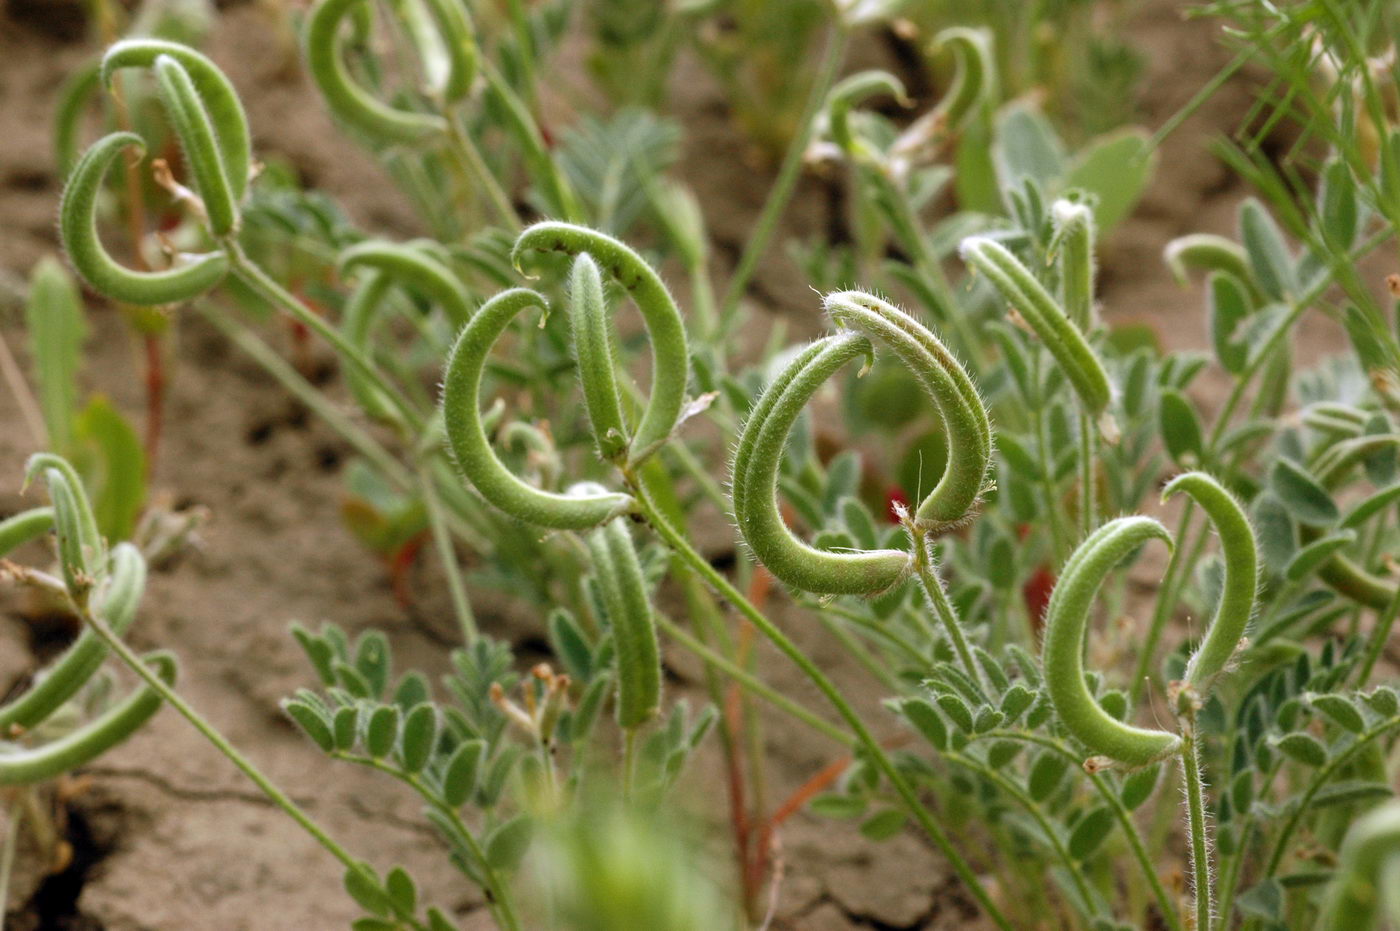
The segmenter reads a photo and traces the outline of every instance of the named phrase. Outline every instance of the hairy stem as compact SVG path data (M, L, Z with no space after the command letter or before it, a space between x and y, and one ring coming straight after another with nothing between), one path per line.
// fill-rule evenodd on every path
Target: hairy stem
M1194 717L1192 713L1183 718L1181 750L1180 754L1188 812L1188 824L1195 905L1195 931L1212 931L1214 924L1210 847L1204 808L1204 789L1199 766L1198 736Z

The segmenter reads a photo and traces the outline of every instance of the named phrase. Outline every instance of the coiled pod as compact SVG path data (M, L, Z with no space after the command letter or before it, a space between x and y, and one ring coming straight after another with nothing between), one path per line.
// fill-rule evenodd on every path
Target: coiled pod
M182 264L162 271L145 272L128 269L114 260L102 245L97 228L96 211L99 192L108 169L125 148L133 145L144 152L144 142L134 133L117 132L100 139L81 157L71 173L60 204L60 235L74 270L96 291L118 301L141 305L154 305L180 302L198 296L218 284L229 270L228 257L221 251L182 257Z
M142 686L121 702L116 703L90 722L58 739L36 748L0 745L0 786L26 785L48 780L86 764L129 737L159 711L162 704L162 697L151 686ZM150 654L143 658L166 684L173 685L179 669L172 654L162 651Z
M1318 928L1322 931L1353 931L1384 927L1386 922L1400 921L1400 889L1395 882L1400 866L1400 802L1390 801L1358 818L1348 831L1341 847L1338 866Z
M586 540L613 638L616 654L618 690L617 715L618 725L625 729L638 727L655 716L660 706L661 669L654 617L628 523L625 518L616 518L590 532ZM607 490L593 483L581 483L570 488L571 492L588 495L604 494Z
M844 78L831 88L827 100L828 127L831 138L847 155L858 158L872 154L853 136L850 125L850 110L864 99L880 94L892 95L903 107L910 104L904 84L897 77L883 70L867 70Z
M1168 756L1179 748L1182 740L1175 734L1132 726L1116 720L1100 706L1086 685L1083 664L1084 639L1093 602L1109 571L1140 546L1156 538L1171 545L1172 539L1161 523L1147 517L1134 516L1115 519L1103 525L1080 544L1064 566L1047 606L1042 654L1043 677L1056 714L1067 730L1098 758L1128 767L1144 766Z
M1005 299L1015 308L1059 364L1088 412L1096 416L1105 412L1111 400L1111 389L1106 370L1082 332L1042 285L1016 257L997 241L985 236L974 236L963 240L959 250L963 260L975 270L984 273Z
M997 97L997 70L993 57L992 36L989 30L953 27L938 32L931 45L931 52L951 51L954 58L955 76L952 84L936 106L911 124L900 136L891 149L892 156L908 157L929 144L943 139L955 133L982 108L994 103Z
M1051 249L1058 252L1063 304L1070 319L1082 332L1088 332L1092 324L1095 286L1095 266L1094 250L1095 229L1093 212L1087 205L1061 198L1053 204L1051 212L1054 225Z
M839 326L855 330L895 353L921 384L935 404L943 424L948 449L947 464L939 481L913 512L916 526L926 529L937 529L963 521L976 506L983 490L992 451L992 435L986 408L972 380L960 362L928 328L899 308L871 294L855 290L831 293L822 301L830 319Z
M1236 498L1209 474L1197 471L1179 475L1165 487L1162 498L1164 502L1178 493L1186 493L1202 508L1214 526L1220 539L1225 570L1224 583L1218 606L1198 647L1189 660L1183 682L1193 690L1198 700L1204 700L1217 676L1223 671L1237 649L1254 612L1258 586L1258 548L1253 528Z
M446 119L439 115L400 109L379 100L351 77L343 59L342 25L366 0L320 0L307 17L305 47L309 71L333 114L340 120L371 140L402 144L413 144L446 134L449 127ZM431 0L428 7L441 33L447 57L446 73L441 82L441 96L448 100L459 99L468 93L477 68L476 46L470 23L461 5L443 0Z
M12 516L0 522L0 557L6 556L12 551L22 545L38 538L53 528L54 514L52 507L41 507L28 510Z
M155 60L154 69L163 102L191 173L211 232L218 238L234 232L238 224L238 208L228 181L218 148L214 128L188 73L173 57L162 55Z
M1179 283L1187 284L1190 270L1197 269L1207 273L1216 271L1228 273L1241 282L1251 282L1252 278L1245 251L1242 246L1227 238L1216 234L1198 233L1187 235L1171 240L1164 249L1163 259Z
M732 467L732 500L738 528L757 559L775 576L800 591L829 594L865 594L882 592L903 579L913 569L909 552L890 549L849 553L819 550L796 538L783 520L779 509L777 481L783 451L793 424L808 400L832 375L855 358L871 356L871 342L857 333L847 332L821 338L803 350L765 390L754 405L740 437Z
M652 357L652 380L650 394L635 432L628 440L627 464L634 467L665 443L679 421L688 382L689 360L685 327L678 307L657 273L631 248L614 238L589 228L556 221L545 221L528 227L516 241L511 257L518 271L524 254L531 251L558 252L573 256L586 252L631 295L642 316L650 338Z
M37 678L35 684L15 700L0 708L0 740L18 730L28 730L45 720L76 693L100 668L108 652L106 644L91 630L85 628L72 645ZM94 611L120 636L132 625L144 593L146 581L146 562L134 545L123 542L114 548L111 557L111 567L104 587L96 594Z
M577 367L596 446L600 456L606 460L615 461L624 455L628 446L626 427L615 377L615 361L608 317L608 309L600 273L596 264L587 253L580 253L574 260L570 274L569 309Z
M42 473L53 505L53 521L57 532L60 567L70 595L81 603L91 588L106 575L106 549L97 527L95 516L80 477L66 459L50 453L39 453L30 457L26 465L25 485Z
M458 467L484 498L503 511L529 523L551 528L580 530L595 527L629 510L633 503L629 495L606 492L578 492L559 494L534 488L509 471L493 450L481 420L480 401L481 379L489 352L513 318L528 307L547 308L547 301L536 292L519 288L505 291L485 303L459 335L445 367L441 404L448 443Z
M120 41L112 45L103 56L100 71L102 83L110 87L115 71L125 68L152 68L160 57L172 59L187 74L203 111L214 128L219 161L236 202L242 202L251 178L252 163L250 133L247 117L236 91L224 73L208 58L196 50L178 43L149 38L136 38Z

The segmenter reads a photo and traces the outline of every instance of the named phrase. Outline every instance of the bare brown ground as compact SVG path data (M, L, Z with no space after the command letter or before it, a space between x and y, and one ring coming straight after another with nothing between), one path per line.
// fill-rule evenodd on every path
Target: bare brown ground
M192 319L180 322L158 489L182 504L199 504L213 512L200 548L153 578L134 643L176 649L183 662L182 691L348 846L381 867L405 862L425 886L425 897L453 908L469 927L487 927L477 894L444 862L412 799L384 780L323 759L282 717L276 702L310 677L285 629L291 619L386 629L401 663L441 672L452 636L450 610L435 577L419 569L415 610L398 607L379 565L346 534L338 517L342 444L214 333ZM340 868L170 711L88 773L87 788L69 804L70 832L87 867L49 890L50 902L24 904L37 878L32 867L21 876L11 920L16 928L312 930L345 927L357 913L340 888ZM1248 82L1234 82L1166 142L1154 187L1103 255L1103 300L1109 319L1151 322L1170 347L1204 346L1199 294L1178 289L1160 263L1160 249L1169 238L1191 230L1229 231L1239 191L1203 142L1230 127L1247 106ZM947 929L977 927L968 900L927 845L910 834L883 846L866 843L851 826L801 816L782 831L784 878L776 927L825 931L862 927ZM312 183L342 199L359 223L395 236L415 232L411 214L370 160L336 134L310 87L277 56L265 18L250 5L228 9L210 52L230 73L249 107L257 151L288 157ZM50 162L48 121L58 83L89 52L44 30L31 2L11 2L0 31L0 286L56 247L52 224L59 191ZM690 63L677 76L674 94L686 134L683 174L698 190L726 262L736 256L770 183L727 122L716 88ZM1141 105L1143 124L1155 127L1181 106L1224 61L1207 24L1182 22L1173 2L1152 2L1141 12L1131 32L1150 57ZM117 313L93 305L90 381L135 415L141 410L139 351ZM833 759L835 748L774 718L766 729L773 794L780 798ZM798 333L815 327L815 302L795 269L774 249L753 290L759 312L787 315ZM0 396L0 511L7 513L26 505L17 492L22 462L32 448L12 397ZM879 716L879 690L836 647L805 625L786 626L871 716ZM31 666L29 631L14 614L0 623L0 688ZM486 594L479 609L486 632L516 641L538 634L534 621ZM790 213L788 233L801 234L828 223L829 202L820 183L807 183ZM776 686L818 707L819 697L775 656L761 665ZM724 805L714 779L696 779L693 802L720 820ZM699 682L693 659L673 650L667 659L684 682ZM1336 346L1334 334L1322 325L1306 346ZM22 341L14 312L2 330L15 346ZM726 545L719 522L705 538ZM883 50L873 44L860 54L878 61Z

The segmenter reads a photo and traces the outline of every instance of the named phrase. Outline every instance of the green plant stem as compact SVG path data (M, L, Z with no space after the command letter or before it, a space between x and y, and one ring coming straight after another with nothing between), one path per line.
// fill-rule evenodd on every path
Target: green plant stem
M1364 688L1368 683L1400 612L1400 587L1397 587L1397 592L1383 611L1378 614L1368 640L1366 650L1357 680L1357 687Z
M1233 913L1235 895L1246 853L1252 840L1256 824L1255 809L1252 808L1244 814L1244 821L1235 852L1224 869L1225 874L1219 889L1221 905L1220 914L1228 919ZM1264 797L1282 766L1283 761L1280 755L1265 776L1259 797Z
M1096 465L1095 461L1098 451L1097 430L1090 415L1081 409L1079 417L1080 499L1080 523L1081 539L1087 539L1097 524L1096 485Z
M461 630L464 642L468 647L478 639L478 630L473 610L466 589L456 551L448 529L446 519L431 476L420 470L419 481L432 537L446 578L450 596Z
M1129 811L1119 796L1099 772L1086 772L1089 780L1104 801L1113 812L1120 825L1143 875L1153 893L1164 921L1172 931L1182 931L1181 921L1173 902L1159 878L1140 833ZM1058 754L1075 766L1082 764L1084 755L1071 751L1060 739L1022 731L992 730L983 735L990 739L1007 739L1041 746Z
M1188 810L1188 825L1195 904L1195 931L1212 931L1214 924L1210 854L1210 847L1204 812L1204 787L1201 777L1199 762L1198 735L1193 713L1182 718L1181 734L1182 740L1180 755Z
M1060 513L1060 502L1054 482L1055 469L1043 406L1038 399L1025 399L1032 410L1032 419L1039 462L1040 482L1045 500L1045 506L1049 519L1055 562L1061 565L1067 558L1071 549L1069 538ZM1038 385L1041 379L1042 353L1034 352L1033 378Z
M518 233L523 227L522 221L509 196L491 171L477 146L455 117L448 117L450 150L463 163L485 192L501 222L513 233Z
M897 678L887 663L881 663L865 645L840 623L830 616L831 612L816 608L817 620L827 632L841 644L842 648L852 656L862 668L883 686L891 690L898 690Z
M862 746L898 793L908 810L948 860L973 897L998 927L1011 931L1011 925L992 900L967 862L953 846L949 838L920 801L913 787L836 686L779 628L754 606L674 529L652 502L648 494L640 488L636 494L640 512L667 544L703 579L712 586L799 668L827 699L852 730Z
M249 287L276 308L285 312L329 343L346 363L354 367L369 380L374 387L390 399L410 430L418 433L423 427L423 418L360 349L349 342L339 330L309 308L269 276L261 267L251 260L236 242L231 241L226 244L231 270Z
M630 801L634 796L637 759L637 733L639 728L634 726L625 729L623 743L623 757L622 766L623 770L622 795L624 800Z
M135 653L102 619L85 608L79 608L83 621L111 649L113 653L172 708L189 722L210 744L238 768L271 801L346 868L362 874L363 879L383 891L378 880L338 842L334 839L293 800L224 737L222 733L188 703Z
M1130 687L1131 703L1135 706L1140 702L1145 688L1151 677L1151 667L1159 644L1175 605L1175 599L1172 595L1178 575L1185 564L1185 553L1188 547L1178 546L1172 548L1149 626L1140 650L1136 667ZM1178 538L1184 538L1194 515L1195 501L1188 497L1183 507Z
M489 897L489 907L508 931L519 931L520 927L508 890L487 858L485 851L456 808L449 804L416 774L405 771L384 760L359 754L336 751L330 754L336 759L363 765L394 777L410 787L450 823L459 840L481 869L485 887Z
M749 283L766 250L800 177L803 161L814 131L817 116L844 61L849 38L844 28L837 24L828 38L825 52L799 121L797 131L790 143L774 184L725 290L719 317L721 332L728 334L734 325L737 310Z
M955 652L970 678L975 683L988 695L992 694L983 671L973 655L955 609L948 599L946 591L931 558L926 541L917 535L913 541L915 570L928 597L935 614L938 618Z

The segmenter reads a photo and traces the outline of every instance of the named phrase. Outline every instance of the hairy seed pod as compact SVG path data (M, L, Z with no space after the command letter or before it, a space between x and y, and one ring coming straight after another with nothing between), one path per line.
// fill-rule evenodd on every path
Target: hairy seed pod
M235 201L241 202L246 193L251 176L252 156L248 121L237 92L222 71L208 58L196 50L178 43L149 38L121 40L109 47L101 62L101 81L110 87L115 71L126 68L151 68L161 56L173 59L187 72L202 106L214 128L219 155L227 181L231 185Z
M484 304L460 334L445 367L441 405L450 448L461 471L487 500L507 513L529 523L551 528L580 530L594 527L629 510L633 502L628 495L615 493L557 494L532 487L510 472L494 453L481 421L480 402L481 381L488 353L513 318L528 307L546 308L548 302L536 292L517 288L501 293Z
M579 377L597 449L603 459L614 462L625 454L629 442L616 381L615 363L607 304L598 267L588 253L580 253L574 260L570 276L569 310Z
M1017 258L998 242L984 235L964 239L959 249L963 260L976 270L984 273L1002 295L1020 314L1057 361L1087 410L1094 415L1103 414L1111 399L1110 382L1102 363L1080 330L1057 304L1044 287Z
M203 206L210 231L217 237L225 237L236 230L239 218L236 199L228 181L218 146L214 128L187 71L173 57L162 55L157 57L154 68L161 97Z
M634 467L666 442L679 420L688 383L689 361L685 327L678 307L657 273L631 248L614 238L589 228L561 222L547 221L532 225L519 236L512 251L511 260L519 270L523 254L530 251L559 252L574 256L585 251L631 295L641 313L651 341L653 374L650 395L629 447L628 463Z
M1054 227L1051 249L1058 251L1063 302L1070 320L1083 332L1088 332L1092 326L1095 283L1095 267L1094 248L1095 230L1093 212L1087 205L1060 198L1053 204L1051 210Z
M305 43L308 69L332 112L337 118L372 141L388 143L412 144L447 133L447 121L440 116L395 108L378 100L351 77L343 61L341 31L342 24L355 8L368 0L320 0L308 15L305 30Z
M95 516L81 479L66 459L49 453L32 455L26 464L25 485L42 472L52 501L61 569L70 594L81 603L92 586L105 575L106 550L97 527Z
M903 579L912 568L910 553L893 549L849 553L818 550L795 537L782 518L778 500L778 473L789 434L801 410L820 387L852 359L871 355L871 342L856 333L843 333L819 339L796 357L757 400L741 434L732 469L732 491L734 510L740 532L758 560L776 577L800 591L828 594L869 594L884 591Z
M428 251L423 243L398 244L382 240L371 240L346 248L338 257L337 272L343 277L359 268L374 269L387 275L396 282L428 297L441 306L454 327L461 328L471 318L471 301L467 291L451 268Z
M846 77L833 86L826 101L829 130L832 139L848 156L859 157L869 154L851 132L849 115L852 108L865 99L881 94L892 96L902 105L907 106L909 102L904 84L895 76L883 70L868 70Z
M99 192L106 173L113 161L130 145L144 151L144 142L133 133L119 132L103 137L84 154L72 171L60 204L60 235L73 268L94 290L117 301L141 305L154 305L180 302L198 296L218 284L228 270L228 258L221 250L193 257L191 261L167 270L151 272L134 271L118 264L103 247L97 230L96 211Z
M427 0L427 6L431 15L436 22L447 57L447 72L441 87L442 98L449 103L463 99L469 95L477 74L479 52L474 28L467 10L467 5L459 0Z
M948 449L947 464L942 478L915 509L915 525L933 529L963 521L977 504L984 485L992 451L991 430L986 408L972 380L960 362L928 328L894 305L863 291L843 291L826 295L823 304L833 323L855 330L893 351L913 374L933 400L942 420Z
M100 86L100 63L94 60L74 71L65 81L60 89L53 120L54 132L53 147L60 180L66 180L79 155L79 137L85 114L93 96Z
M1066 729L1092 753L1128 767L1144 766L1170 755L1180 747L1180 738L1167 732L1144 729L1122 723L1106 713L1086 686L1083 664L1084 639L1093 602L1109 571L1136 549L1154 538L1171 545L1171 537L1160 523L1144 516L1116 518L1101 527L1082 542L1065 564L1046 608L1042 662L1043 676L1054 710Z
M54 514L52 507L39 507L22 512L0 522L0 557L5 556L20 546L42 536L53 528Z
M1201 642L1187 664L1184 680L1202 701L1208 695L1212 684L1233 656L1253 614L1258 588L1258 549L1254 531L1239 502L1215 479L1206 473L1197 471L1183 474L1172 480L1163 491L1163 502L1182 491L1199 504L1213 524L1220 538L1225 570L1224 584L1218 606Z
M1228 238L1216 234L1198 233L1179 237L1170 241L1164 249L1163 260L1179 283L1186 284L1189 279L1189 272L1194 269L1207 273L1216 271L1225 272L1242 282L1248 283L1252 281L1244 248ZM1251 293L1256 294L1254 286L1250 284Z
M991 31L981 28L951 27L937 33L931 47L934 52L949 50L953 53L956 64L956 74L953 84L938 106L937 111L941 116L941 122L948 132L956 131L982 104L996 100L997 71L993 55Z
M1400 801L1391 801L1357 818L1349 829L1341 846L1338 865L1329 890L1323 916L1318 925L1320 931L1350 931L1384 927L1387 921L1400 921L1400 892L1394 880L1400 867Z
M587 543L615 644L618 688L617 721L623 729L632 729L645 723L657 714L660 705L661 669L654 617L627 521L618 517L588 534ZM570 490L583 494L598 494L605 490L592 483L581 483Z
M15 729L30 729L42 722L67 701L99 670L107 655L108 647L94 632L86 628L66 651L36 677L35 684L15 700L0 708L0 739ZM111 567L104 588L97 593L95 611L117 635L123 634L134 622L146 585L146 562L134 545L122 542L111 553Z
M159 711L163 699L153 688L143 685L125 699L115 704L87 724L54 741L33 749L0 745L0 786L28 785L52 779L86 764L129 737ZM163 651L146 655L143 659L167 685L173 685L178 674L174 655Z

